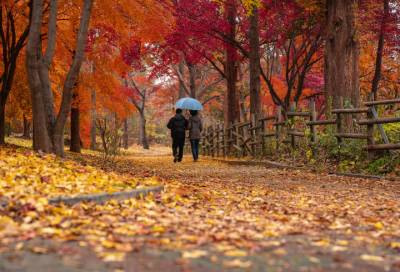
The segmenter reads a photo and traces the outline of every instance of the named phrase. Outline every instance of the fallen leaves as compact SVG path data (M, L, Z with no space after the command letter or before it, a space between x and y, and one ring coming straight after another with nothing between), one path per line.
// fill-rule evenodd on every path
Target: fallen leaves
M353 246L382 245L396 252L400 247L396 239L400 236L400 205L397 186L390 190L376 186L375 191L364 189L365 185L350 184L355 180L297 172L291 177L291 172L252 167L232 167L210 161L197 163L195 167L187 162L179 165L170 163L170 157L125 157L112 166L118 174L101 170L89 159L86 166L67 160L60 160L50 156L39 156L30 152L4 149L0 151L0 198L7 197L12 205L0 209L0 243L7 243L2 238L29 239L37 237L67 241L78 241L80 246L89 247L106 262L121 262L129 251L146 246L178 251L182 259L188 260L202 258L207 258L215 262L220 261L224 267L248 269L254 266L250 260L254 251L266 250L279 259L291 254L283 237L292 236L309 237L304 242L320 250L341 254L351 250ZM140 177L147 176L156 174L159 178L148 178L149 184L161 180L167 189L160 195L122 201L110 201L101 206L91 203L80 203L71 207L61 205L53 207L46 202L49 196L105 191L122 190L145 183ZM383 256L359 254L361 260L379 263L383 261ZM309 261L316 264L321 260L311 255ZM331 185L329 191L320 188L322 183ZM132 173L138 177L132 179Z

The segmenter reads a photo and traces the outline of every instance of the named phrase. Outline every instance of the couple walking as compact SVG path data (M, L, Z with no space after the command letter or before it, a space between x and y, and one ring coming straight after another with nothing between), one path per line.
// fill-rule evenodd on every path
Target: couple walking
M197 161L199 156L199 143L201 138L202 124L201 118L198 115L198 111L194 110L190 110L190 116L187 120L182 113L182 109L177 108L176 111L176 115L169 120L167 126L171 131L172 143L172 147L174 159L174 162L182 162L184 144L186 135L186 130L189 130L189 136L193 158L194 161Z

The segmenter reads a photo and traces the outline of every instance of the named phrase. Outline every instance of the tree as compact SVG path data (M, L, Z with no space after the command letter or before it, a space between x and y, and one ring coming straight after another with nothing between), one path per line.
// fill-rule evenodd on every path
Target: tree
M33 145L35 150L41 150L44 152L53 152L62 157L64 153L64 129L67 118L70 112L73 95L73 89L76 83L83 60L86 43L93 0L84 0L83 5L73 61L68 71L63 87L61 104L57 116L54 112L54 99L51 88L49 77L49 71L53 58L55 49L57 29L57 14L58 8L56 0L51 0L50 3L48 23L48 37L46 50L43 55L41 48L43 48L41 36L43 15L45 4L43 0L33 0L32 7L32 20L28 38L26 64L27 62L28 79L32 96L33 118Z
M355 24L356 7L357 5L355 0L328 0L326 3L326 21L325 62L325 92L327 97L327 101L332 101L333 108L339 108L349 103L354 107L358 107L360 98L359 69L359 44L356 23Z
M249 63L250 81L249 85L250 91L250 111L251 115L258 116L261 112L260 84L260 49L259 18L259 14L258 7L253 6L251 12L249 22L250 20L249 35L248 33L250 46L249 53Z
M146 104L148 97L157 89L152 86L151 82L148 82L146 77L139 75L135 75L131 74L128 79L125 80L126 91L131 102L135 107L139 113L139 144L145 149L149 149L149 143L146 130Z
M2 0L0 4L0 35L1 47L2 65L0 68L0 82L1 86L0 93L0 145L5 143L5 109L8 97L10 93L13 83L18 57L25 45L28 36L31 18L31 11L32 1L17 0L13 1L7 0Z

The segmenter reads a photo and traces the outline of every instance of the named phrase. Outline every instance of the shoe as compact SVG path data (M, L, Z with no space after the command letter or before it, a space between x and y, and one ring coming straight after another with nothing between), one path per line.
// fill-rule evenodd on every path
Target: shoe
M174 158L174 161L172 162L176 163L178 160L175 156Z

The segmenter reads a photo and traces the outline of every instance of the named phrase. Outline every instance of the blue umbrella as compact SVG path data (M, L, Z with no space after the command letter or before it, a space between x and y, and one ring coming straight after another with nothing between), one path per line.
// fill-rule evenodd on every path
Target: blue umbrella
M177 101L175 105L176 108L184 109L189 110L196 110L198 111L203 109L203 107L201 103L197 100L192 98L185 97L187 98L182 98Z

